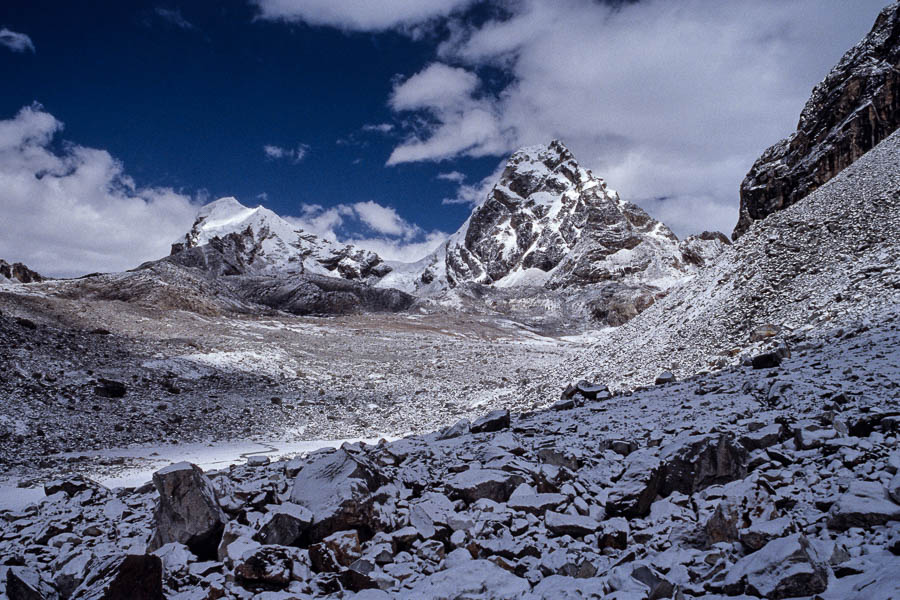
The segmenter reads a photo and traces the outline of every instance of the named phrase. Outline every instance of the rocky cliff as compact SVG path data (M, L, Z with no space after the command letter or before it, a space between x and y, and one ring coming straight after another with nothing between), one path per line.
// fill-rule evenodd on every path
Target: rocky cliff
M879 16L872 31L856 46L847 52L825 79L815 87L801 115L796 132L764 152L754 165L741 185L740 217L733 234L735 239L744 234L753 222L795 203L808 195L851 164L893 132L900 123L900 1L884 9Z
M32 270L22 263L19 262L11 264L0 258L0 278L3 278L21 283L43 282L44 278L40 274Z

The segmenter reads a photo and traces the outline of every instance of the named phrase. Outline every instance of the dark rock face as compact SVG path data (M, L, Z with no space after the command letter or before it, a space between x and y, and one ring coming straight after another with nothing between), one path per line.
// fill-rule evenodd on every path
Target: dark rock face
M795 203L810 194L895 131L900 121L900 3L894 3L882 11L870 33L856 46L846 53L838 64L814 90L802 113L796 132L764 152L754 165L741 185L741 204L739 221L733 233L735 239L744 233L753 222Z
M93 567L83 583L73 593L72 600L163 600L162 577L163 572L161 559L155 555L122 555L112 556L100 561Z
M729 435L707 435L705 436L692 436L676 441L662 449L661 457L665 464L665 471L664 481L660 490L665 497L675 491L690 495L711 485L727 483L746 476L748 452Z
M11 264L0 258L0 277L4 277L8 279L22 283L43 282L45 278L22 263L15 263Z
M491 412L472 423L470 430L473 433L478 433L495 432L509 427L510 423L510 414L508 410L497 410Z
M210 481L199 467L190 463L184 462L172 465L154 473L153 481L160 495L156 511L156 529L149 545L151 552L170 542L178 542L186 545L193 553L202 558L214 558L217 554L217 550L227 518L217 501L215 492Z

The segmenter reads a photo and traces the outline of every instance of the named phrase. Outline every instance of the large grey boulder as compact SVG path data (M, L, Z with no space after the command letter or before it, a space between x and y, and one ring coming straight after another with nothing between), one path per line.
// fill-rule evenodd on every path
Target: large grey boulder
M258 530L253 538L263 544L288 546L296 544L312 523L313 519L313 513L306 508L296 504L287 503L279 505L269 505L265 514L258 524Z
M156 528L148 549L153 551L170 542L178 542L184 544L201 559L216 558L217 550L227 518L217 501L216 494L210 481L198 466L187 462L181 462L169 466L153 474L153 481L159 495L155 516Z
M458 497L469 503L485 498L498 502L506 502L518 485L524 482L523 478L519 475L496 469L471 468L456 475L446 484L451 497Z
M626 467L624 472L609 491L606 506L607 513L612 516L639 517L647 514L652 503L658 494L663 481L663 465L659 458L648 448L631 453L626 459Z
M725 579L725 589L732 595L745 593L770 599L779 600L783 598L812 596L824 592L827 586L828 578L827 568L817 560L808 540L800 533L771 541L760 550L744 557L731 567Z
M705 435L680 437L660 450L660 457L665 464L663 481L660 491L664 497L675 491L690 495L711 485L727 483L746 476L748 455L747 450L735 441L733 436L725 434Z
M870 482L857 480L851 483L846 493L842 494L830 510L828 520L828 527L833 530L841 531L854 527L861 527L866 528L884 524L890 521L900 521L900 505L888 499L888 492L883 485L877 482Z
M371 461L350 453L343 449L320 456L304 467L296 476L290 495L290 501L311 511L313 516L312 523L307 533L310 542L316 542L333 533L351 529L372 529L372 504L369 500L370 494L385 482L385 478Z
M5 575L5 595L1 594L4 588L0 588L0 597L4 597L10 600L55 600L59 598L57 591L52 584L43 578L42 574L31 568L17 566L7 568ZM4 570L0 569L1 576Z

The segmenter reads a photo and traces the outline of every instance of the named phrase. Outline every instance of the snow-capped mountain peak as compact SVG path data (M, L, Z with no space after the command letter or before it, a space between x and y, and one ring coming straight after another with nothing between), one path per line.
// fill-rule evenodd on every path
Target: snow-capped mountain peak
M347 279L379 279L391 270L377 254L348 244L339 244L304 231L265 207L248 208L232 197L224 197L201 207L190 231L172 246L172 255L211 245L214 251L222 253L227 244L229 258L241 265L229 265L233 271L275 274L310 273L341 277Z

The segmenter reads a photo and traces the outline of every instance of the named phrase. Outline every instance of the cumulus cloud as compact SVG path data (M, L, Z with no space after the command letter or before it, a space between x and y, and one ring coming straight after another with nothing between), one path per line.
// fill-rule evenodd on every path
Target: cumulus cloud
M13 51L21 53L27 51L36 52L35 47L30 37L26 34L12 31L4 27L0 31L0 45L4 46Z
M263 151L268 158L275 160L285 159L295 163L301 162L307 155L311 147L305 144L300 144L295 148L287 148L275 145L268 144L263 146Z
M253 0L259 9L261 18L269 20L278 20L290 22L301 22L316 26L330 26L349 31L382 31L394 29L404 30L412 32L414 27L441 17L445 17L474 3L475 0L378 0Z
M614 6L591 0L521 0L505 3L506 15L474 26L461 19L448 23L450 34L438 49L439 61L396 85L388 105L400 114L422 115L425 125L414 128L393 151L387 164L445 160L460 156L504 155L522 146L562 139L585 165L604 177L626 198L652 210L663 210L680 235L714 227L728 231L737 220L738 185L760 151L791 132L811 89L848 48L868 32L884 0L862 0L848 4L839 0L759 0L755 2L721 2L717 0L647 0ZM486 90L477 77L485 68L500 69L511 81L502 90Z
M428 231L403 219L394 208L371 201L341 204L327 208L317 204L306 204L301 207L301 216L285 218L299 228L323 238L340 243L350 243L376 252L386 260L412 262L424 257L445 241L449 234L436 230ZM347 234L348 229L361 229L363 230Z
M441 63L433 63L394 87L389 104L394 111L422 111L430 117L429 122L422 131L408 137L392 152L386 164L394 165L406 162L447 159L463 154L470 156L481 156L502 154L508 149L513 139L502 123L501 107L492 99L478 97L479 79L475 73Z
M38 104L22 108L12 119L0 120L0 203L3 213L0 240L0 257L13 261L21 261L40 272L53 276L73 276L95 271L120 271L168 254L170 243L191 227L198 205L191 198L168 188L139 187L125 172L122 164L107 152L66 142L56 151L54 141L64 126Z

